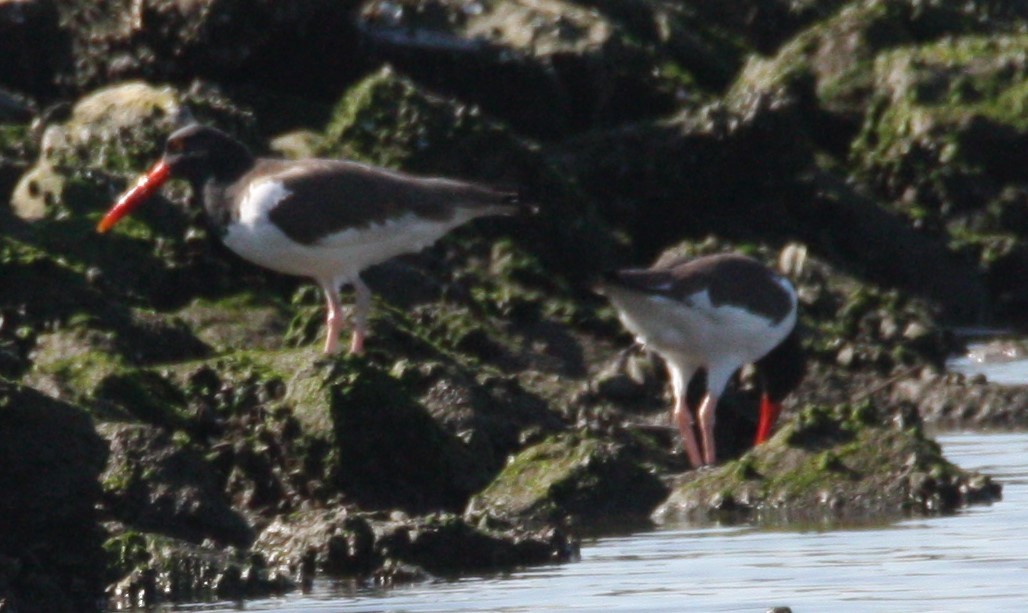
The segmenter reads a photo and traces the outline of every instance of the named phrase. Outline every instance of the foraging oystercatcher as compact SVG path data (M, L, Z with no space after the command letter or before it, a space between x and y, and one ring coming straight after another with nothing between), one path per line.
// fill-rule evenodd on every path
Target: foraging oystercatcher
M632 269L608 273L595 289L610 299L625 326L643 344L665 359L674 393L673 418L678 427L688 457L694 467L715 463L714 423L716 406L730 378L740 367L754 362L763 386L755 445L766 441L781 410L781 400L800 383L806 368L796 329L798 299L794 287L787 279L747 256L722 254L685 260L681 259L647 269ZM702 451L693 432L693 418L686 401L687 385L700 368L707 372L707 392L697 411L702 444Z
M336 352L343 319L339 291L341 284L351 283L356 293L351 353L362 353L372 293L359 277L362 270L401 254L419 251L458 226L482 216L515 214L521 207L516 194L468 182L439 178L420 177L349 161L321 159L289 160L256 158L247 147L220 130L195 124L177 130L168 137L162 158L107 212L96 229L104 233L147 199L170 177L187 178L227 247L246 260L275 271L314 279L324 291L328 305L326 353Z

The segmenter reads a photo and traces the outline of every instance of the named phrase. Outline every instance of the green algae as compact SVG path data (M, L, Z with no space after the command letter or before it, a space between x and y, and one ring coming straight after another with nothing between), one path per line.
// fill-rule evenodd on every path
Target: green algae
M554 435L526 449L511 459L498 476L469 502L469 514L537 521L561 521L570 517L587 525L608 522L615 518L623 519L645 517L666 494L665 488L631 447L591 437L582 433L567 433Z

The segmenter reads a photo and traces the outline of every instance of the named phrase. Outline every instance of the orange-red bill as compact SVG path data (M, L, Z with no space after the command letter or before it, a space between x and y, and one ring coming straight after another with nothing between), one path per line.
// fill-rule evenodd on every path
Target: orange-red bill
M152 196L156 191L170 177L170 167L161 159L144 175L140 177L136 184L123 194L98 224L97 231L103 233L107 231L123 218Z
M781 403L772 401L765 393L761 398L758 427L754 445L758 445L766 441L770 436L772 428L778 417L781 411L782 407Z

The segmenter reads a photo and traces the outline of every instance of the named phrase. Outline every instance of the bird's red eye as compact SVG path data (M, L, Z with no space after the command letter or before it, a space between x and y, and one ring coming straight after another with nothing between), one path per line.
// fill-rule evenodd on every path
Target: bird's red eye
M178 153L182 152L184 148L184 142L180 139L174 139L167 142L167 150L172 153Z

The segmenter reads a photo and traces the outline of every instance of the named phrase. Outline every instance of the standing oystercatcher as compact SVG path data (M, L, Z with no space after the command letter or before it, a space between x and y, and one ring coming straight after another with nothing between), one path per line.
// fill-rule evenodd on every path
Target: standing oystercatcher
M763 385L756 444L766 441L781 409L781 400L799 384L806 369L796 330L798 295L790 282L753 259L735 254L722 254L686 260L680 259L648 269L623 270L610 273L597 285L597 292L606 295L618 311L622 323L643 344L662 356L668 366L674 393L673 420L678 426L686 453L694 467L715 463L714 421L717 403L732 375L744 364L755 363ZM700 368L707 371L707 393L697 411L703 451L693 433L693 418L685 399L689 381Z
M167 140L163 157L110 210L98 224L98 232L105 232L151 196L169 177L187 178L227 247L248 261L279 272L312 278L322 287L328 304L326 353L335 353L344 321L339 294L340 285L350 282L356 293L353 333L350 352L363 352L371 294L359 275L364 269L401 254L420 251L454 228L478 217L511 214L519 210L517 195L476 184L446 179L417 177L349 161L320 159L288 160L257 158L243 144L217 129L194 124L177 130Z

